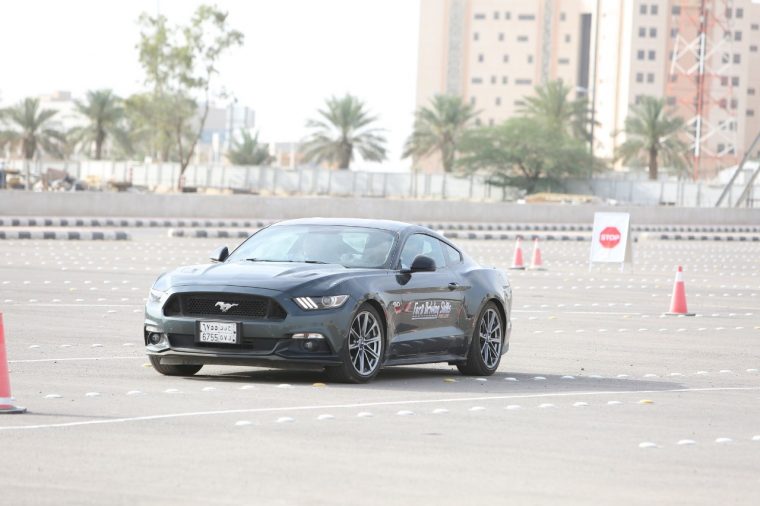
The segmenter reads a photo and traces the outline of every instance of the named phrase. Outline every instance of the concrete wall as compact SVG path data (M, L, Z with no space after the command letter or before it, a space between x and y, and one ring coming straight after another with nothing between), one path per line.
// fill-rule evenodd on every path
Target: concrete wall
M313 216L375 218L411 221L538 223L592 223L594 211L631 212L633 224L735 224L760 225L760 209L730 209L666 207L544 205L455 201L435 201L324 197L267 197L244 195L217 196L192 194L141 194L105 192L47 193L0 190L0 216L46 216L143 217L280 219Z

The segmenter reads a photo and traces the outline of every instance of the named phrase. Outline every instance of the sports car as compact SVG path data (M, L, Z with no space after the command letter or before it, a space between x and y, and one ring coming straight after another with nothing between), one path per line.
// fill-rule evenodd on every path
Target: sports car
M152 366L164 375L193 375L207 364L324 369L334 381L361 383L373 379L384 366L447 362L466 375L492 375L508 349L511 326L511 287L503 271L479 265L448 239L428 228L395 221L315 218L283 221L257 231L230 253L226 246L213 251L209 264L182 267L160 275L151 288L145 309L144 342Z

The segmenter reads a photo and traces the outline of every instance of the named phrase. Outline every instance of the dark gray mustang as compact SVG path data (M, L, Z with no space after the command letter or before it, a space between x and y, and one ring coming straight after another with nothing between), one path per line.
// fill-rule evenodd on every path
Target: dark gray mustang
M497 370L502 355L508 350L511 325L511 288L504 273L480 266L444 237L427 228L394 221L349 219L302 219L281 222L258 231L230 254L225 246L214 252L211 264L182 267L159 276L151 289L145 311L144 340L152 366L165 375L193 375L205 364L247 365L276 367L325 368L332 379L347 382L367 382L376 376L382 366L443 362L456 365L464 375L491 375Z

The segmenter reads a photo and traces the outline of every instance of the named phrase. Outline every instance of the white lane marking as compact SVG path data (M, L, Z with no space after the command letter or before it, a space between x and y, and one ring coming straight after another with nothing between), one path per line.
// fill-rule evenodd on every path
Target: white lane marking
M25 363L48 362L70 361L111 360L138 359L145 359L145 356L130 356L132 357L124 356L115 356L113 357L87 357L65 358L32 359L10 360L9 359L8 363Z
M710 387L706 388L692 388L657 390L612 391L563 392L536 394L527 394L439 399L427 399L384 401L362 403L281 407L253 408L176 413L109 419L96 419L83 421L33 425L0 426L0 430L16 430L54 428L121 423L191 417L249 413L268 413L288 411L302 411L332 409L352 409L366 407L410 405L419 404L485 401L490 401L514 399L530 399L556 397L645 394L672 393L687 393L741 391L760 391L760 387ZM361 412L356 415L362 417L373 416L368 412Z

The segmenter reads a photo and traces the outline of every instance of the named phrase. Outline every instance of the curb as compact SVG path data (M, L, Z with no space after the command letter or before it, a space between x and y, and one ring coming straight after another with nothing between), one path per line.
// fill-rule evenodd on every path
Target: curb
M168 237L191 238L247 238L253 233L241 230L230 231L226 230L190 229L169 229L167 233Z
M242 221L236 220L183 219L151 219L119 218L9 218L0 217L0 227L75 227L114 227L147 228L192 227L206 227L211 228L215 227L238 228L261 228L275 222L277 220L246 220Z
M95 240L99 240L103 241L108 240L121 241L130 240L129 234L123 231L109 232L91 232L69 231L60 232L50 231L14 231L8 232L4 231L0 231L0 240Z
M420 225L436 230L481 231L555 231L592 232L592 225L584 224L521 224L499 223L420 223ZM693 226L673 225L632 225L632 231L637 232L683 232L706 233L760 233L760 227L754 226L720 226L698 225Z

